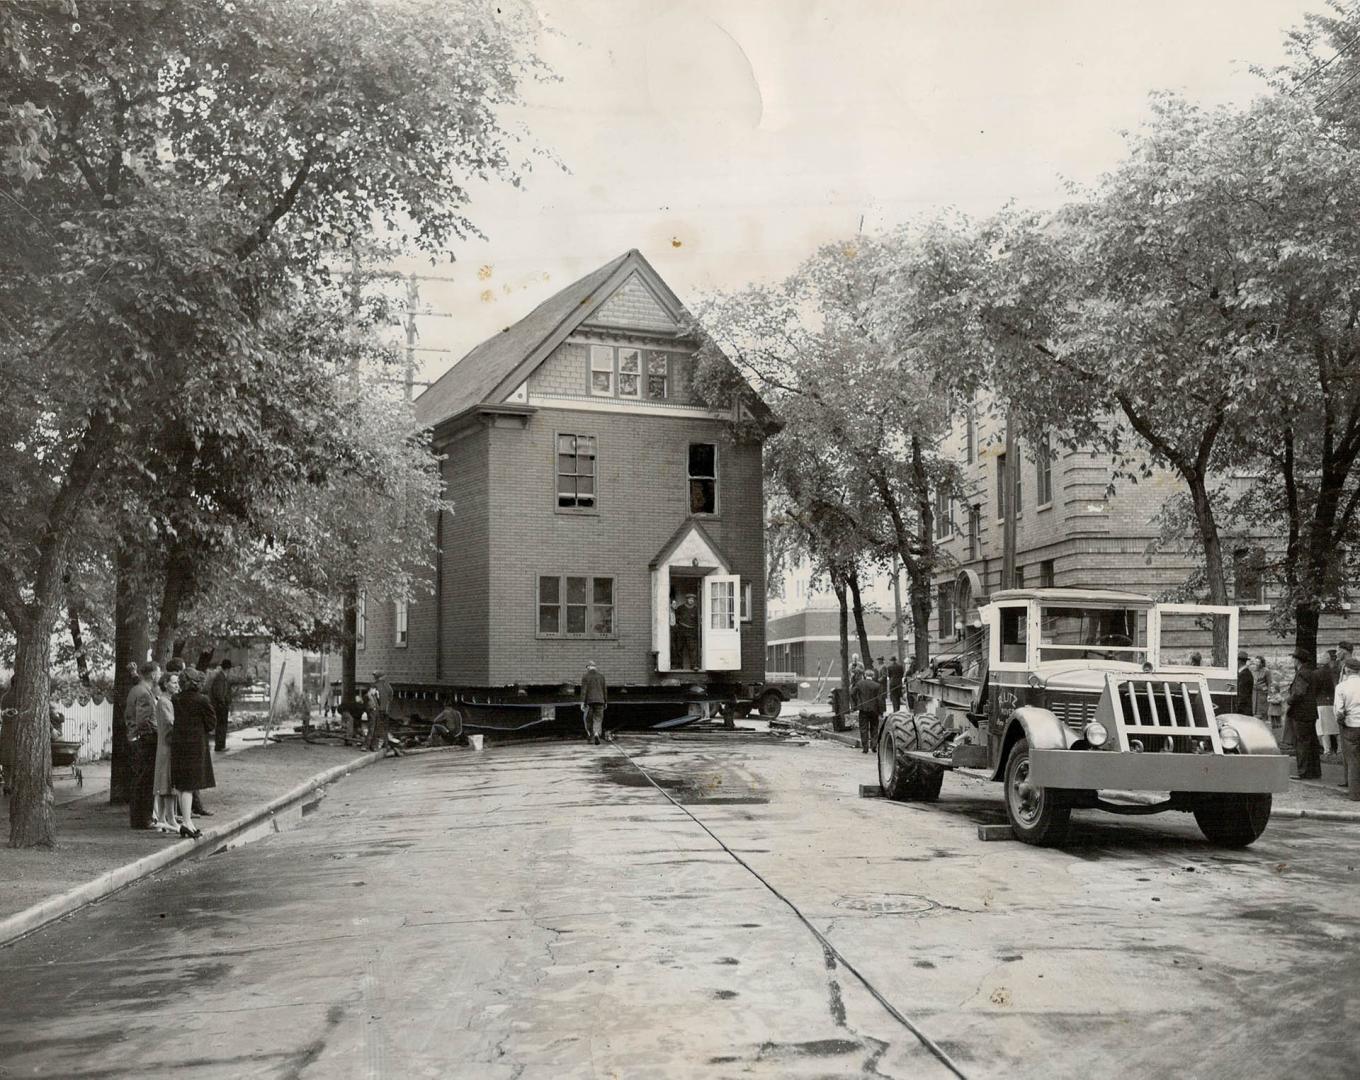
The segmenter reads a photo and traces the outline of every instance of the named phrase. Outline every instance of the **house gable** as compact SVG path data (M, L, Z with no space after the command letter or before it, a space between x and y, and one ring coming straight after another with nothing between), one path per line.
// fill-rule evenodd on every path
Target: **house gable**
M586 318L582 323L605 327L622 328L671 335L679 333L679 312L668 310L656 293L645 283L641 274L635 271Z

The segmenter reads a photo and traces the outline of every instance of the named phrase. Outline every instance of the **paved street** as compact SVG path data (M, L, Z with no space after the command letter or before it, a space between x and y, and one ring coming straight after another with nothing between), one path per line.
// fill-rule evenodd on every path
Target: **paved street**
M938 806L915 807L855 797L858 783L872 779L868 759L834 744L781 745L753 737L622 738L615 747L552 742L386 761L340 783L301 828L150 880L0 952L0 1075L66 1077L677 1077L950 1076L950 1071L902 1021L914 1025L968 1076L1136 1076L1351 1076L1360 1053L1360 975L1337 961L1354 953L1360 922L1354 904L1360 837L1355 827L1278 819L1248 852L1213 850L1183 815L1128 820L1086 814L1070 851L977 841L976 823L1000 819L994 787L952 777ZM638 765L681 805L667 801Z

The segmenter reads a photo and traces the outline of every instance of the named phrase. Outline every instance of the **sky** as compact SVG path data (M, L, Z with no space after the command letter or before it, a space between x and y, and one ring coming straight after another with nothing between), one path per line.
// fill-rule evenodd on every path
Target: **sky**
M548 295L632 247L641 251L684 301L791 273L818 245L952 208L980 218L1011 201L1041 209L1061 203L1067 181L1091 182L1121 157L1121 131L1136 128L1147 113L1148 93L1170 88L1206 104L1246 102L1263 87L1249 67L1282 62L1284 33L1323 0L1140 0L1134 5L1085 0L527 0L543 31L539 52L559 80L525 87L524 104L505 115L561 164L538 163L521 189L501 182L475 187L468 213L486 237L456 244L436 266L420 259L401 261L396 268L448 278L421 282L419 379L433 380L473 346L521 317Z

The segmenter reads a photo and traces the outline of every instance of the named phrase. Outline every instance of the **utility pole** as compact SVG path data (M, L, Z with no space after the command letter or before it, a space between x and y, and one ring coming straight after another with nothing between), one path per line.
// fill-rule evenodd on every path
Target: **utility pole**
M415 370L415 353L418 334L416 319L419 303L419 289L418 278L413 274L407 277L407 315L405 324L406 340L406 356L404 378L404 387L405 401L410 402L413 398L413 386Z
M1014 421L1008 406L1005 434L1005 461L1002 478L1003 498L1003 558L1001 589L1013 589L1016 583L1017 539L1016 491L1019 477L1018 442Z

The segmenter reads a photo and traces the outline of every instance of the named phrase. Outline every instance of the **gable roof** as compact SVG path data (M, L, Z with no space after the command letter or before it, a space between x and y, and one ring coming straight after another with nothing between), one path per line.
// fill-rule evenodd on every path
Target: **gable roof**
M688 321L683 304L637 249L632 249L569 285L539 304L527 316L475 347L414 400L416 421L429 428L478 406L500 403L506 399L572 331L590 318L629 278L635 275L679 326ZM748 403L760 417L768 418L771 413L754 391Z
M679 526L653 559L649 563L649 569L654 570L663 565L689 536L696 535L708 547L720 564L725 573L730 573L731 563L709 533L698 520L689 517Z

